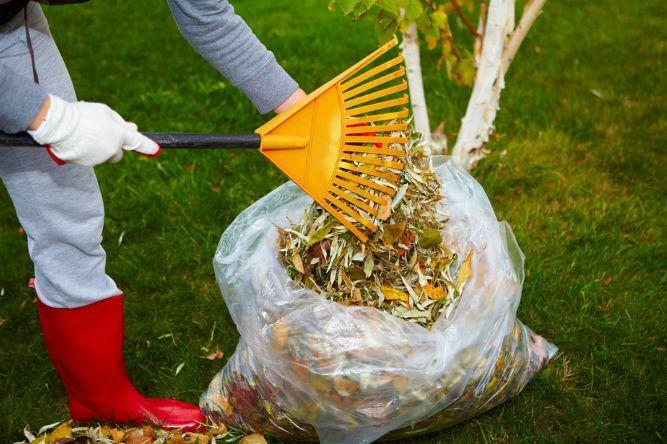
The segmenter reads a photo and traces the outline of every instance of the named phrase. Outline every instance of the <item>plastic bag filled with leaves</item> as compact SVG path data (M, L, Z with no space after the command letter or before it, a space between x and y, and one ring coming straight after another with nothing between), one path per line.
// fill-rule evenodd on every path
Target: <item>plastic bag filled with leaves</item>
M450 160L435 157L433 171L409 162L392 203L392 215L365 247L332 220L292 183L284 184L242 212L223 234L214 261L216 277L225 301L242 337L235 353L211 383L200 404L206 413L226 424L280 438L322 441L326 443L370 442L380 438L400 439L438 430L495 407L517 393L551 360L557 349L516 319L524 275L524 258L508 225L497 220L482 186Z

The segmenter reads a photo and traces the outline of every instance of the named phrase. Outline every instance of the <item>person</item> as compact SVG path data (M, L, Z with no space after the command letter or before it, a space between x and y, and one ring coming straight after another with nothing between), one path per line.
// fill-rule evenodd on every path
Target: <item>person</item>
M72 83L39 4L25 0L0 0L0 132L15 133L25 130L46 149L0 149L0 176L12 200L19 220L27 235L29 253L34 265L34 287L38 297L38 312L48 353L67 391L71 418L78 422L103 421L122 423L149 423L166 428L196 429L205 418L197 407L176 400L147 398L138 393L128 378L122 354L123 340L123 293L106 273L106 255L101 245L104 213L103 202L93 168L100 163L120 161L125 150L156 157L160 150L158 145L138 132L138 128L104 104L77 101ZM243 91L261 113L280 112L306 96L226 0L167 0L172 14L181 32L191 45L235 86Z

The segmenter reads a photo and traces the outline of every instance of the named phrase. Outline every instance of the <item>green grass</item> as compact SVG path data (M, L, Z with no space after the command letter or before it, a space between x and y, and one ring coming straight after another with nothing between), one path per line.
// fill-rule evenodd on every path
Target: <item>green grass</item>
M517 398L487 414L418 442L541 441L664 441L667 437L665 402L666 307L665 172L667 7L663 1L550 1L530 33L510 70L489 158L475 171L500 217L510 222L527 257L527 276L518 316L561 348L562 355ZM238 213L286 179L254 152L181 152L167 152L157 160L143 161L128 154L120 165L104 165L97 169L106 204L105 247L109 256L108 272L126 293L127 317L126 353L129 370L140 389L148 395L174 396L194 403L223 363L199 359L215 324L214 343L230 357L239 336L215 285L211 262L219 235ZM195 54L179 34L162 0L102 2L48 10L51 26L82 99L105 102L147 130L246 132L264 120L244 97ZM24 285L32 273L25 242L5 191L0 191L0 289L0 317L7 320L0 328L0 443L18 439L26 423L36 427L67 417L66 398L42 346L33 293ZM237 9L290 73L309 91L375 48L371 22L353 23L326 10L326 1L236 0ZM425 53L427 99L434 124L444 120L448 135L456 132L469 92L454 86L433 68L438 55ZM177 377L173 373L180 362L186 365Z

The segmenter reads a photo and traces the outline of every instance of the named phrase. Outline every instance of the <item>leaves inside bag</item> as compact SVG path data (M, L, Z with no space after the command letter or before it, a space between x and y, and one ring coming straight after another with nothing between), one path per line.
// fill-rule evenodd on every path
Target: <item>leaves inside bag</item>
M450 271L458 258L443 244L442 233L446 228L446 219L437 211L437 204L443 197L440 184L430 162L413 134L398 132L394 135L408 135L410 140L406 146L395 144L390 148L406 150L405 168L401 171L383 167L387 172L401 175L397 186L373 176L357 173L364 178L395 189L395 195L378 206L378 216L368 215L380 229L364 244L315 202L308 207L300 223L288 229L280 229L279 244L279 255L291 278L304 287L318 292L328 299L347 305L365 305L387 311L407 321L430 327L435 321L457 298L470 274L470 256L466 257L465 273L455 282Z

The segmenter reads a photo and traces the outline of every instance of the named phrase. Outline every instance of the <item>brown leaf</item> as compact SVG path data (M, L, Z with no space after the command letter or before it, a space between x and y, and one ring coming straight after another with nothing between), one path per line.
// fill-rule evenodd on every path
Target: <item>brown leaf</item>
M1 326L8 320L5 318L0 317L0 326Z
M213 427L208 430L207 433L208 436L215 436L222 435L226 434L228 430L225 424L224 423L220 423Z
M401 247L397 248L397 256L401 256L411 249L415 239L415 232L412 230L406 230L404 234L400 238L398 243L406 247L406 249Z
M289 335L289 326L286 322L279 321L273 325L272 330L273 344L278 350L282 350L286 348Z
M143 436L149 437L152 438L156 438L156 436L153 429L150 425L144 425L142 428Z
M68 422L66 422L61 424L46 436L46 442L52 443L59 439L73 438L71 424Z
M327 260L325 256L325 252L329 252L331 243L327 240L322 240L312 246L311 251L314 257L318 257L322 263L322 264L327 265Z
M183 436L186 440L185 442L189 443L204 444L208 444L210 439L208 435L203 434L199 433L190 432L183 434Z
M220 347L216 347L216 351L211 353L207 355L201 356L202 359L213 360L220 359L224 356L223 352L218 348Z
M603 281L603 285L607 286L608 285L612 282L612 280L611 276L606 276ZM1 326L1 321L0 324Z
M239 444L267 444L267 442L263 435L256 433L252 433L254 434L247 435L242 438L239 442Z
M433 228L426 228L420 232L419 240L418 242L420 247L425 249L429 249L437 247L442 241L441 233L440 230Z
M350 277L353 281L364 280L366 276L365 275L364 271L361 267L357 266L350 268Z
M139 428L137 429L133 429L129 432L125 438L125 444L152 444L152 439L147 436L143 436L143 430Z
M471 250L464 261L459 270L457 278L456 290L460 293L463 287L472 274L472 266L471 264L473 251Z
M219 394L214 401L226 416L231 416L233 412L231 405L228 403L227 399L224 395L220 394Z
M438 300L442 299L446 296L446 292L444 287L440 286L434 286L431 284L427 284L422 287L422 289L429 299Z
M121 443L125 435L125 432L121 430L107 426L103 426L100 431L100 433L103 437L112 439L116 443Z
M409 302L409 295L403 291L387 286L382 285L381 290L386 300L399 300L405 302Z
M292 257L292 262L296 270L302 274L306 274L305 273L303 262L299 253L295 252Z
M382 203L379 205L377 217L381 220L388 220L391 215L391 199L389 196L386 196L382 197Z
M386 246L390 246L397 242L406 230L408 221L404 220L393 224L389 224L385 225L382 237L383 242Z
M187 444L188 442L183 436L182 434L178 433L175 434L171 436L170 436L168 440L167 439L167 444Z

